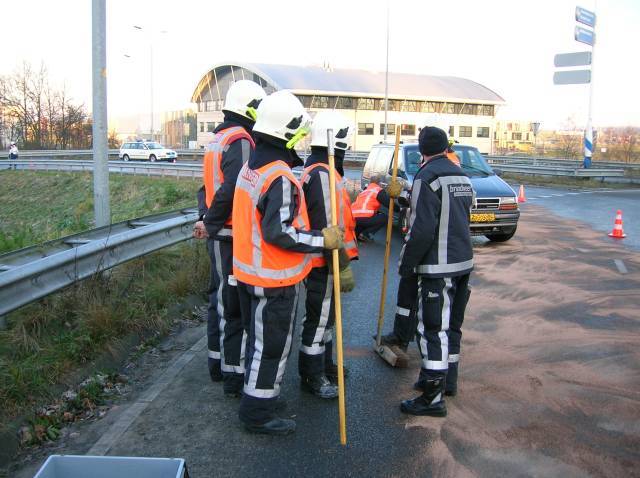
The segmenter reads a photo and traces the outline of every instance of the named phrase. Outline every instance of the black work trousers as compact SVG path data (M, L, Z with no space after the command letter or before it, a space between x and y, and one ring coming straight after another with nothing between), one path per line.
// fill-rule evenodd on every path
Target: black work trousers
M314 267L306 279L306 301L305 305L306 311L302 327L301 343L298 362L300 376L311 376L323 374L325 369L325 362L332 361L332 350L333 328L335 320L335 315L333 289L333 274L330 274L327 267Z
M393 327L393 334L404 343L410 343L415 336L417 324L416 311L418 303L418 275L412 275L405 277L401 277L399 283L397 295L397 304Z
M248 333L246 349L244 387L239 412L240 419L246 423L261 425L276 417L275 406L291 348L299 289L299 284L285 287L273 288L256 287L239 282L238 289L244 326Z
M449 363L457 363L459 359L462 333L461 329L464 318L464 314L469 296L469 273L461 276L434 279L420 276L418 292L419 298L417 315L418 319L417 334L417 340L422 359L422 365L421 376L429 378L445 377Z
M386 226L388 217L387 213L377 212L372 216L367 218L361 217L356 218L356 226L355 230L357 235L364 234L371 236L373 235L382 228Z
M232 391L241 390L244 374L244 355L246 339L242 322L238 292L236 282L232 274L233 260L233 243L229 241L223 241L208 239L207 245L211 262L211 270L207 330L208 335L209 363L210 368L217 361L222 371L225 387Z

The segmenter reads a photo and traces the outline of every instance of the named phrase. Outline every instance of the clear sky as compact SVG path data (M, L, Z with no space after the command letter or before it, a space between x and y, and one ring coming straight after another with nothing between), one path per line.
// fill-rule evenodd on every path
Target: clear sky
M321 64L327 60L335 67L385 70L385 0L260 1L246 0L107 0L108 101L110 119L139 115L142 127L148 122L150 42L153 46L155 111L189 107L190 96L201 76L214 64L227 61L297 64ZM580 126L586 119L588 92L587 86L553 86L553 54L587 50L587 46L573 40L575 0L405 0L390 0L390 71L459 76L480 82L503 96L509 104L498 115L504 118L539 120L546 129L562 125L570 115ZM55 84L64 84L75 99L91 106L91 0L13 0L4 2L1 75L12 72L24 59L34 64L45 63ZM640 0L579 0L582 7L598 10L594 84L594 125L640 125L639 60L640 40L636 29L640 22ZM143 31L133 29L133 25L143 26Z

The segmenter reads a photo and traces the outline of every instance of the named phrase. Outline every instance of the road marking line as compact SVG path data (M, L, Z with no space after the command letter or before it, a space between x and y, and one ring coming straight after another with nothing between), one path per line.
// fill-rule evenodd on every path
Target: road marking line
M179 356L162 374L156 381L139 400L127 408L121 415L92 447L87 453L87 455L106 455L112 447L120 438L137 418L148 406L195 356L197 352L201 351L207 345L207 337L206 335L199 340L188 350Z
M615 259L614 262L618 270L621 274L628 274L628 271L623 261L619 259Z
M540 198L550 198L553 196L547 195L542 195L544 196L540 196Z

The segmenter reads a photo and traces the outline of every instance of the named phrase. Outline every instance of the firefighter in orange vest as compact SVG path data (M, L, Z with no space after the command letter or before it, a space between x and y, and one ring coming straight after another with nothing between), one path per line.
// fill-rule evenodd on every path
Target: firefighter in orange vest
M232 230L231 213L236 179L243 164L247 162L255 144L251 134L256 117L256 109L259 103L266 95L263 89L255 82L244 80L232 84L227 93L223 109L224 121L215 129L213 141L207 146L203 163L204 186L199 193L199 203L202 219L195 224L194 235L201 238L208 237L207 244L211 265L207 324L208 346L208 368L211 379L215 382L224 380L223 388L226 395L239 397L243 386L244 364L243 350L245 341L237 290L232 274Z
M238 416L249 432L275 435L284 435L295 431L295 420L279 418L277 412L283 405L279 400L280 386L291 349L299 287L310 271L312 254L320 253L325 249L340 249L343 245L343 235L339 227L328 227L321 230L311 230L302 187L293 174L291 168L303 164L293 149L296 143L308 133L309 117L300 101L289 91L283 90L271 94L262 101L257 111L258 117L253 130L257 147L240 172L236 185L233 206L234 241L233 246L233 274L237 280L243 319L248 335L246 351L244 387Z
M365 242L372 241L375 233L387 224L388 215L384 212L380 211L381 206L387 207L389 204L390 196L396 198L402 193L402 185L397 180L384 188L378 184L384 179L380 177L372 177L368 186L357 197L351 207L353 216L356 222L356 233L358 241Z
M336 201L338 213L338 223L345 231L345 248L340 250L340 275L341 291L346 292L353 290L354 281L349 262L359 256L355 236L355 222L352 216L349 197L342 179L344 154L349 145L350 135L350 121L336 111L321 111L316 114L311 129L311 153L307 160L300 180L304 192L311 228L315 230L321 230L332 223L329 178L327 130L332 130L334 136L336 172ZM330 253L316 253L312 259L312 269L306 280L306 312L302 330L302 338L299 353L298 365L302 388L321 398L331 399L338 397L337 380L337 367L333 361L333 333L334 319L333 276L330 262L332 258Z

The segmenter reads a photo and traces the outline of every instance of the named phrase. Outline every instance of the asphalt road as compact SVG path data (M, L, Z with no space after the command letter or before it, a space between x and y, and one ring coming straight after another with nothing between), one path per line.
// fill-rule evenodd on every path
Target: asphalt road
M622 240L611 239L611 241L619 241L636 250L640 250L640 189L585 189L581 190L545 187L524 186L528 204L540 205L551 210L555 214L566 218L577 219L588 224L596 230L607 233L613 229L616 211L621 210L623 214L624 230L628 237ZM519 186L511 185L517 191Z
M294 436L275 438L245 434L237 419L237 401L224 398L219 384L210 383L206 370L206 350L200 348L173 379L162 378L160 369L136 405L122 404L105 419L87 427L59 453L86 453L105 432L123 431L108 451L109 455L185 457L193 478L216 476L369 476L373 477L476 476L640 476L640 313L640 256L628 247L612 242L586 224L555 217L532 201L524 205L521 225L515 239L499 245L479 239L475 241L476 269L472 277L473 290L464 330L459 397L448 399L449 417L442 419L405 416L399 410L400 400L415 395L411 388L419 367L418 351L411 345L412 363L410 369L392 369L372 352L371 336L375 329L384 246L381 232L375 243L361 245L361 260L354 264L358 288L344 298L345 353L350 375L347 384L348 446L338 445L337 402L326 402L299 391L295 350L289 360L282 394L289 401L288 415L296 418L299 428ZM394 236L387 300L386 329L390 329L398 277L394 270L401 241ZM139 406L147 407L131 423L116 421ZM622 275L613 261L622 261L629 273ZM201 328L190 333L194 339L203 332ZM32 476L25 470L19 477ZM143 400L149 390L152 398Z

